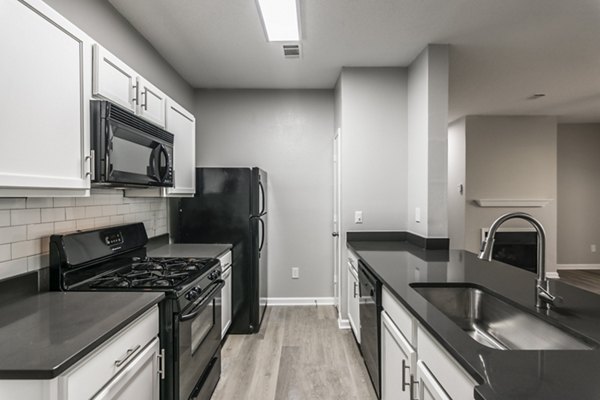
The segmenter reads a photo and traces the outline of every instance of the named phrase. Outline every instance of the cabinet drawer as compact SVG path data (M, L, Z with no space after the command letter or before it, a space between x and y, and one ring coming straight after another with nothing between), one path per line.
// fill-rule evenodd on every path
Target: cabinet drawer
M418 348L417 352L420 360L424 362L431 373L452 399L473 399L476 382L434 339L419 326L418 329Z
M227 253L220 257L219 256L219 260L221 263L222 271L225 271L229 265L230 266L232 263L232 253L233 252L229 251Z
M60 378L61 390L66 400L86 399L91 397L103 387L114 375L127 366L129 361L135 358L140 351L158 335L159 327L159 308L155 306L118 333L90 355L82 360ZM122 362L117 366L118 361Z
M385 286L382 288L382 306L397 327L412 346L416 346L416 325L412 316L399 301L395 299Z

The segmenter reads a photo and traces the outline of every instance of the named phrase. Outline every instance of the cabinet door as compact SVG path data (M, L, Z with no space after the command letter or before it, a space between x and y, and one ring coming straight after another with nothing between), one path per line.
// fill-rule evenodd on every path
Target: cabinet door
M159 358L160 348L158 338L155 338L142 352L131 361L99 392L91 399L96 400L125 400L136 399L159 400Z
M137 76L136 72L108 51L96 43L93 47L93 95L99 97L106 99L119 105L135 113L137 104Z
M166 130L175 136L174 141L173 157L174 163L174 187L167 190L168 195L173 196L184 195L193 196L195 192L195 175L196 167L195 158L196 146L195 117L169 98L167 100L166 123Z
M222 290L222 298L221 302L222 308L221 307L222 313L221 317L222 325L222 331L221 338L224 338L231 323L232 317L232 289L231 274L232 270L230 266L223 274L222 278L225 282L225 285Z
M91 97L91 54L92 42L90 38L40 0L0 1L0 51L2 58L0 65L0 93L3 98L0 129L5 140L0 158L0 188L16 188L12 195L19 195L18 190L55 189L71 189L74 194L85 194L84 190L90 187L89 166L89 101ZM20 195L36 195L29 191Z
M444 390L427 367L423 361L419 360L417 364L417 378L418 384L419 400L451 400Z
M398 329L385 311L381 312L381 322L382 326L381 335L381 400L388 400L397 399L402 400L413 400L414 383L413 380L416 373L416 352Z
M138 75L137 79L138 95L138 106L137 111L138 115L155 124L163 128L165 127L166 95L148 81Z
M361 343L360 330L359 299L359 290L358 277L355 271L348 262L348 314L349 322L358 343Z

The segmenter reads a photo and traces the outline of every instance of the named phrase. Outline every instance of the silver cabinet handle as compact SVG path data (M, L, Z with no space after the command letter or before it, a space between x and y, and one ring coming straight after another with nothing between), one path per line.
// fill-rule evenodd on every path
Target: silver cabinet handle
M163 348L158 356L160 364L159 367L158 373L160 377L161 381L165 379L165 362L166 364L165 357L165 349Z
M410 373L410 366L406 364L406 359L402 359L402 392L406 391L407 386L408 387L412 390L412 385L409 381L409 383L406 382L406 371L407 369ZM411 377L409 373L409 377Z
M357 291L356 293L357 286L357 282L354 282L353 285L353 297L356 298L357 296Z
M87 173L86 171L86 176L90 176L90 177L93 181L95 178L95 164L94 160L95 152L94 150L90 150L90 155L85 157L85 161L89 162L89 169Z
M410 377L410 400L418 400L417 396L414 396L414 388L417 387L418 389L419 382L418 380L414 380L412 374Z
M134 103L138 104L138 84L136 84L132 86L132 90L134 91L134 96L131 101Z
M144 100L142 104L142 108L146 111L147 111L147 97L148 89L145 89L143 93L144 95Z
M117 367L119 367L125 363L125 362L142 346L138 344L138 345L131 349L128 349L125 356L123 358L116 361L115 361L114 365Z

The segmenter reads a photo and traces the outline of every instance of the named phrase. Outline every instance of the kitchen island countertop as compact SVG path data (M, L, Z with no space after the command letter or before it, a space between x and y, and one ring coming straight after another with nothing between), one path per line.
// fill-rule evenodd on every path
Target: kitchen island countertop
M502 263L481 261L472 253L460 250L426 250L404 241L358 241L349 240L348 245L382 282L385 287L396 297L479 384L475 386L474 399L501 400L529 399L533 400L574 399L600 399L600 381L594 378L600 369L600 347L590 350L525 350L509 351L492 349L475 341L411 287L410 283L461 283L465 282L483 286L505 298L517 303L543 318L549 318L595 341L600 343L600 296L574 287L559 281L551 281L550 286L553 293L564 298L564 302L560 306L546 313L535 308L535 274Z

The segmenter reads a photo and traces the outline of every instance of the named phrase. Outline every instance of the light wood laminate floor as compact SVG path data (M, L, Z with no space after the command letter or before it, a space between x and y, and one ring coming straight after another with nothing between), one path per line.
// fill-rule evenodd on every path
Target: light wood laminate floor
M338 329L336 313L334 306L299 306L297 307L268 307L260 332L254 335L229 335L222 349L222 373L220 379L211 400L315 400L319 399L362 400L377 400L363 361L351 331Z
M600 294L600 270L558 270L560 280L572 285L591 292L598 294Z

